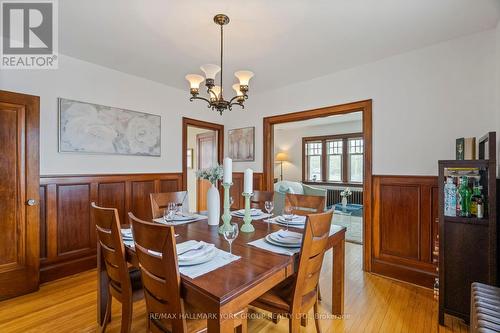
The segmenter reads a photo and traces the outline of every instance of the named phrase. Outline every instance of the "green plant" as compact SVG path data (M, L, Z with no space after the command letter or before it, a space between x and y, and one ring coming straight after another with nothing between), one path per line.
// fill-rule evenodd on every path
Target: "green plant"
M204 179L209 181L209 182L215 186L217 186L217 181L221 180L223 177L223 168L221 165L217 164L214 166L209 168L198 170L196 173L196 177L200 179Z

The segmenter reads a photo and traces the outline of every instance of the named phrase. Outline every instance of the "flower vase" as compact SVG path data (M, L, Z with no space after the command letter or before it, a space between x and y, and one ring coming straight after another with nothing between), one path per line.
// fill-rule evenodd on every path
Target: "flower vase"
M212 184L207 193L207 199L208 221L208 225L212 225L216 226L219 225L220 215L220 195L218 189Z
M348 207L347 206L348 201L346 196L343 196L342 199L341 204L342 202L342 207L344 208Z

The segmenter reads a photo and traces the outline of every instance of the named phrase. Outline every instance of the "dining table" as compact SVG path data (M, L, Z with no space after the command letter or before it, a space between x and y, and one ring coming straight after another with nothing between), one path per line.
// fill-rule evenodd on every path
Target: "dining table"
M270 233L280 230L285 227L262 220L256 220L252 223L256 231L247 233L241 231L232 244L232 253L242 258L193 279L181 274L181 295L182 299L207 317L207 333L226 332L234 332L234 315L244 309L253 301L270 289L296 272L299 254L289 255L279 254L253 246L247 243L263 238ZM342 316L344 308L345 241L346 227L332 224L329 237L328 248L332 250L331 261L332 278L331 283L332 314L336 316ZM210 226L205 219L195 222L174 226L177 244L190 240L202 241L213 244L218 248L225 251L229 251L229 244L218 231L218 226ZM107 286L107 276L103 259L98 245L97 259L98 290L97 315L98 324L102 325L105 315L107 300L110 296ZM131 266L139 267L138 261L134 248L126 245L126 260ZM241 225L243 222L241 218L232 217L232 222ZM290 231L303 233L303 229L289 227Z

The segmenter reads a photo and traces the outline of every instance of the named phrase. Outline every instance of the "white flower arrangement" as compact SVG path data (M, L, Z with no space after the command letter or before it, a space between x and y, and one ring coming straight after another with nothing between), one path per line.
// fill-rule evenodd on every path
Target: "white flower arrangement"
M345 188L340 194L342 197L348 197L352 195L352 192L349 187Z
M208 180L212 184L217 187L217 181L222 180L223 176L223 168L221 165L217 164L216 165L210 168L200 170L196 171L196 177L202 179Z

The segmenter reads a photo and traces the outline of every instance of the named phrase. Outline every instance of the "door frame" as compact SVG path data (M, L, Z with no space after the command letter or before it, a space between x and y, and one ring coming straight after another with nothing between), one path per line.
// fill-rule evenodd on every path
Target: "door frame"
M182 185L182 189L187 192L187 156L186 152L188 148L187 145L188 128L189 126L211 130L216 131L217 133L217 159L219 164L222 164L224 152L224 125L219 124L185 117L183 117L182 120Z
M332 106L290 113L267 117L263 118L263 140L264 146L263 157L264 184L267 191L273 190L274 172L273 157L274 137L274 125L278 124L305 120L355 112L362 112L363 125L364 153L363 197L363 203L364 207L363 216L363 270L370 272L371 268L372 236L372 132L372 99Z

